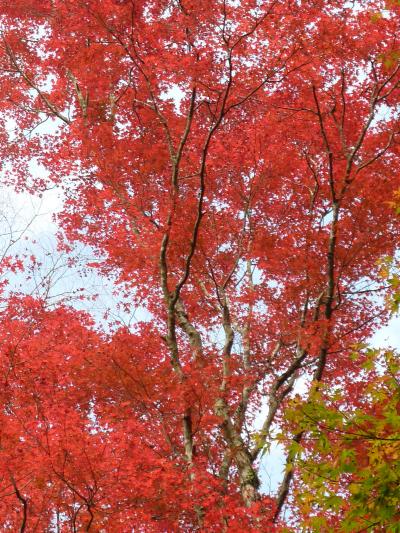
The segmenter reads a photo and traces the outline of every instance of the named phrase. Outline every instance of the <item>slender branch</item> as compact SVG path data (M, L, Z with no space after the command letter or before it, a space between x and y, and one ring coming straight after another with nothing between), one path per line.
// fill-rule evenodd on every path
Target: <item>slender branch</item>
M44 93L34 82L19 65L16 57L13 51L5 39L3 37L3 41L6 49L7 54L15 68L28 85L37 92L38 95L43 102L52 113L54 115L66 124L70 124L71 122L67 117L60 112L56 105L52 103L49 99Z
M22 495L17 486L15 479L11 473L10 471L10 478L16 495L18 499L21 503L22 504L23 512L22 522L20 528L20 533L24 533L26 529L27 523L28 504L28 500L24 497Z

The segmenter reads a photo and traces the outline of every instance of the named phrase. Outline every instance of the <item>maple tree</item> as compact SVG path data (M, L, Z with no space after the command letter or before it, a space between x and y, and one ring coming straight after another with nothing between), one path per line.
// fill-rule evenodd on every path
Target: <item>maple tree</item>
M17 189L39 193L56 185L65 195L64 209L58 217L61 245L67 253L75 241L90 247L97 258L88 266L115 280L115 291L129 301L129 309L141 308L140 319L131 329L114 324L100 332L88 316L65 304L49 307L45 299L5 293L0 330L2 366L1 524L5 530L94 531L279 531L301 522L305 507L300 493L308 461L316 449L317 429L293 417L293 398L300 402L302 411L343 426L346 422L331 410L329 394L335 392L335 409L351 413L362 404L369 382L378 380L376 365L368 365L369 350L354 352L391 314L382 297L393 287L381 274L382 261L395 255L400 239L399 226L391 204L399 187L399 6L370 0L362 10L356 3L335 1L179 0L19 0L1 7L0 82L0 145L4 177ZM263 455L277 438L287 450L287 461L276 491L267 492L262 485ZM337 503L313 487L323 519L344 516ZM384 397L367 405L372 414L381 417ZM31 172L32 160L42 172ZM385 448L377 451L384 463ZM357 415L348 424L360 424Z
M306 406L300 401L294 401L292 416L300 431L306 431L310 441L304 449L294 449L301 464L301 480L296 501L300 507L305 526L310 526L315 530L325 529L347 531L377 530L397 532L399 520L399 422L399 373L398 354L389 351L381 355L379 350L364 349L369 354L362 367L371 370L380 358L380 370L360 391L356 407L342 400L340 391L318 391Z

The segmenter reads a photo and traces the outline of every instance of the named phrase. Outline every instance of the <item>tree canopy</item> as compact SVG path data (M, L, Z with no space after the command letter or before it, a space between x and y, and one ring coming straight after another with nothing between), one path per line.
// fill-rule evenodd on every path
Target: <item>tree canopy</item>
M114 293L128 311L138 310L133 324L124 325L106 318L102 325L61 298L55 301L3 288L0 327L1 396L0 523L4 531L176 532L180 531L399 531L399 365L396 353L368 348L370 336L387 322L398 299L397 262L400 228L395 208L399 188L400 23L398 2L299 0L18 0L1 4L0 67L0 147L3 184L39 195L54 187L63 194L63 210L57 215L59 248L68 256L78 242L94 256L85 267L112 281ZM277 441L287 455L280 479L266 490L265 458ZM2 275L25 266L8 250L1 262Z

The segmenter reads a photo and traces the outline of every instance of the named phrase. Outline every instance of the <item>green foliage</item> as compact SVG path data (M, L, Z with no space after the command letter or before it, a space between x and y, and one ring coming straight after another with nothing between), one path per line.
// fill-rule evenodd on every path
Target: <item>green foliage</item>
M384 366L382 370L382 354L376 350L369 350L366 362L369 368L379 363L380 370L375 380L365 387L361 400L362 409L346 408L346 403L340 401L338 395L325 390L316 393L305 404L298 401L292 404L290 417L296 421L297 428L308 432L304 447L304 452L298 462L301 481L296 493L302 517L302 525L314 531L400 531L400 359L398 355L390 351L383 354Z

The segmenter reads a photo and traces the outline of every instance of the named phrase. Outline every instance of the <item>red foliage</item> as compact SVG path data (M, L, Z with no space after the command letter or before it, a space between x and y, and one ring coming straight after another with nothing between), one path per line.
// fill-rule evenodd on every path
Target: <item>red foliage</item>
M0 327L2 376L0 522L5 530L110 531L279 531L279 515L290 488L291 472L285 473L278 496L259 489L261 451L270 440L270 424L283 422L285 403L295 384L321 380L348 389L350 381L369 377L349 355L354 344L365 340L387 316L374 292L384 293L377 260L395 252L400 234L389 204L399 183L399 119L398 20L395 9L381 17L371 16L384 8L384 1L370 1L364 11L340 1L272 1L110 0L18 0L2 8L0 151L10 181L16 188L38 191L54 184L63 189L67 200L59 222L67 237L93 247L102 273L118 275L117 292L131 294L131 304L146 308L150 319L108 335L98 333L85 315L64 307L48 310L44 302L12 297L4 308ZM29 175L28 164L33 158L48 170L49 176ZM265 415L265 430L253 436L254 418L260 408ZM15 138L6 133L10 119L16 123ZM39 126L45 118L52 128Z

